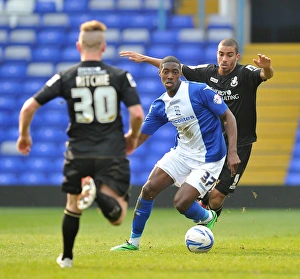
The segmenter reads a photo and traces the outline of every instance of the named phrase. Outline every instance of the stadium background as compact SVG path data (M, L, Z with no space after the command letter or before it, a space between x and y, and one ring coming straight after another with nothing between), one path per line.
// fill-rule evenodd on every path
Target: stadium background
M184 64L194 65L204 63L216 63L216 51L218 42L225 37L235 38L240 43L241 63L253 63L252 59L260 52L270 56L275 70L275 77L260 87L258 93L258 142L254 144L254 150L246 172L234 197L228 199L228 206L283 207L300 207L300 157L300 129L299 125L300 97L299 91L300 51L300 19L297 13L300 7L300 1L263 0L264 5L258 0L103 0L0 0L0 206L61 206L64 202L64 198L59 189L62 178L61 170L63 161L64 142L67 138L65 132L67 126L66 107L63 100L57 99L48 104L38 111L32 125L32 135L34 143L31 154L26 157L17 154L15 145L18 134L18 115L23 102L40 88L54 73L79 61L79 55L75 47L79 25L86 20L97 19L107 24L108 28L107 37L108 47L103 60L129 70L133 75L137 83L143 106L146 113L152 100L164 91L155 67L145 64L136 64L118 56L118 51L127 49L135 50L151 56L162 57L171 54L177 56ZM154 164L172 146L175 130L170 124L162 128L130 157L132 173L133 196L137 195ZM155 201L159 205L172 205L171 198L177 189L171 188ZM124 109L124 121L128 117Z

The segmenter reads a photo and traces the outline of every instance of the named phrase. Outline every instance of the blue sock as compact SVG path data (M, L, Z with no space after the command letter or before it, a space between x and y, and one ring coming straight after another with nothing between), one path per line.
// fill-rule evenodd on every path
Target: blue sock
M185 217L191 219L196 223L200 222L201 221L206 220L209 216L209 211L200 206L198 202L194 201L188 210L184 213Z
M133 218L132 225L131 238L136 238L141 236L143 232L146 223L151 213L154 202L154 200L150 201L142 199L144 198L139 197L136 204L134 212L134 216Z

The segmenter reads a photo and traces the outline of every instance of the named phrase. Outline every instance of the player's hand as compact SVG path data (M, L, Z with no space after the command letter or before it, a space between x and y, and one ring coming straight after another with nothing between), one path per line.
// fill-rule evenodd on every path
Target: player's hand
M138 137L136 136L134 136L130 133L128 133L124 135L126 142L126 155L128 155L132 154L134 150L137 146L138 142Z
M17 149L20 153L24 155L28 155L30 153L32 144L32 139L30 135L26 136L19 136L18 140L17 141Z
M145 60L145 56L139 53L132 51L120 51L119 53L121 57L128 57L129 59L129 60L140 63L140 62L144 62Z
M236 175L238 168L239 165L241 161L240 161L239 157L236 152L232 153L228 153L227 156L227 163L229 170L230 168L231 173L231 177L234 177Z
M269 68L271 65L271 58L268 57L262 54L258 54L258 59L253 59L253 62L260 68Z

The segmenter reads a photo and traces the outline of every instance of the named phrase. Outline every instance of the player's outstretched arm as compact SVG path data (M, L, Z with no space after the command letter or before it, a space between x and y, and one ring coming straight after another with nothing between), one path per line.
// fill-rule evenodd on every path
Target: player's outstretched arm
M274 70L271 65L271 58L268 57L262 54L258 54L258 59L253 59L253 61L258 67L262 69L260 75L263 80L266 80L272 78L274 74Z
M154 66L159 67L160 63L161 63L161 59L148 56L132 51L120 51L120 53L119 53L121 57L128 57L131 61L139 63L144 62L148 63Z

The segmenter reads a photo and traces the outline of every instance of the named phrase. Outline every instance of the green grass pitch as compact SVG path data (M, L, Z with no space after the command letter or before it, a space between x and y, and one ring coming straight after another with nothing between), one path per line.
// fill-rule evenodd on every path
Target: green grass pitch
M61 269L55 262L56 258L61 252L61 227L63 208L0 208L0 278L7 279L27 279L31 278L46 279L66 278L79 279L108 279L113 278L144 279L203 278L223 279L272 278L289 279L300 278L300 209L224 209L222 214L214 229L215 243L211 251L204 254L195 254L188 251L184 243L184 234L194 223L186 219L173 208L155 208L146 226L139 251L110 251L110 247L120 244L128 239L131 227L132 207L128 212L127 218L121 226L112 227L94 207L85 211L81 219L80 230L76 240L74 252L74 263L72 269Z

